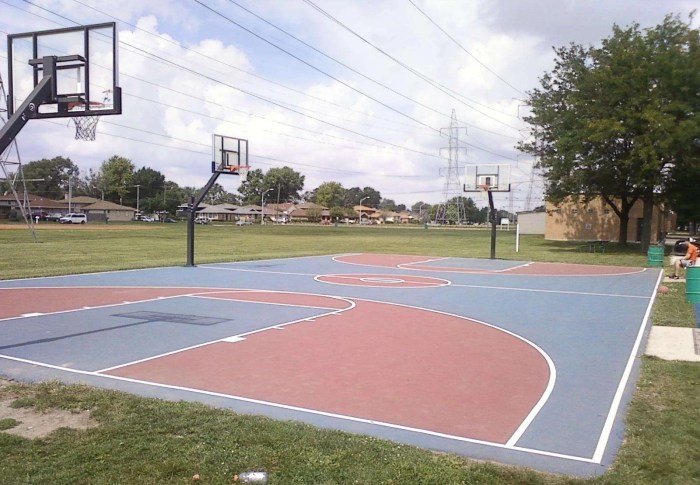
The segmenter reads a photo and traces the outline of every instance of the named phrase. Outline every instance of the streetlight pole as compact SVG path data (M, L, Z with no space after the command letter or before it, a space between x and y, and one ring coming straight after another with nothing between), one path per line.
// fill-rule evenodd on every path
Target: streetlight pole
M101 200L104 201L104 190L96 186L90 186L93 188L97 189L101 194Z
M275 188L271 188L264 191L263 192L261 198L261 203L262 207L261 214L261 225L265 224L264 223L264 212L265 202L264 204L265 196L266 194L274 189Z
M140 212L140 185L136 184L138 185L133 186L137 188L137 209L136 207L137 212Z
M362 217L364 213L362 208L363 206L363 201L370 198L369 196L366 196L360 199L360 223L362 223Z

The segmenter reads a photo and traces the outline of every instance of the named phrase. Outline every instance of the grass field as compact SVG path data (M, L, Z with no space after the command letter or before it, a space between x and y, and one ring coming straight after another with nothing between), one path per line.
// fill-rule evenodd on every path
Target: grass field
M586 480L538 473L531 470L478 462L358 435L318 429L311 426L237 414L190 403L162 401L81 386L69 386L54 382L38 384L16 383L0 388L0 398L14 401L14 405L42 411L48 409L89 410L99 426L86 430L60 429L44 439L29 440L0 433L0 484L37 483L45 484L192 483L192 475L199 474L199 483L231 484L234 473L262 467L270 472L270 483L299 484L391 483L396 484L497 484L506 483L539 484L692 484L700 480L699 364L670 362L644 357L635 395L627 415L625 441L614 467L601 477ZM252 226L212 225L197 227L195 263L201 263L353 252L393 253L485 258L489 257L489 231L388 227ZM183 266L186 260L185 225L132 224L101 226L67 227L38 225L36 244L23 226L0 226L0 276L5 279L160 266ZM498 231L497 257L507 259L644 266L647 258L636 247L620 248L613 245L604 254L579 251L578 244L544 241L540 235L521 238L519 254L515 252L514 232ZM672 283L670 292L657 298L653 315L654 325L694 326L693 308L684 301L684 283Z

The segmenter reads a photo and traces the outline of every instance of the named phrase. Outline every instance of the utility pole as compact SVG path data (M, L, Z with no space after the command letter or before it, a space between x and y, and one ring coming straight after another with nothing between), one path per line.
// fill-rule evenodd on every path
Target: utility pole
M447 223L450 216L456 216L458 223L466 221L466 212L463 199L463 187L460 181L460 168L459 155L460 151L466 154L466 148L459 145L459 136L460 132L466 133L466 127L458 125L458 121L456 117L456 112L453 108L451 118L451 122L449 127L440 129L441 135L447 134L449 138L449 146L440 150L448 150L448 164L444 187L443 198L443 202L439 205L435 215L435 223Z

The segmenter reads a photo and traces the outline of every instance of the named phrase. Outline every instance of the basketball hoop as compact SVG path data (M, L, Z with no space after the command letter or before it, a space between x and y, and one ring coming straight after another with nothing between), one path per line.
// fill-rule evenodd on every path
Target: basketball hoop
M75 140L94 141L96 137L96 127L99 121L100 115L87 115L83 116L77 116L71 117L71 119L75 125L76 129ZM85 103L81 102L73 102L68 104L68 111L75 112L85 111ZM104 108L105 104L97 102L90 102L90 107L98 109Z
M231 165L227 168L229 168L230 173L239 175L241 183L247 181L247 178L250 167L249 165Z

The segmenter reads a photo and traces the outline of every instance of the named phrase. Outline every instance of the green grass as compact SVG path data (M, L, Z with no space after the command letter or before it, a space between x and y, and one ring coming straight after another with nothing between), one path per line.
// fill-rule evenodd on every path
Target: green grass
M231 224L196 226L195 249L195 263L205 263L356 252L391 253L442 256L488 258L490 254L490 232L485 229L448 229L396 226L346 226L258 225L238 227ZM0 230L0 246L3 256L0 260L0 274L4 279L162 266L183 266L186 262L186 224L153 224L139 223L107 226L61 227L48 223L37 227L38 243L33 243L29 231L21 225L15 225L16 230ZM519 253L515 253L515 231L497 231L497 258L531 261L547 261L638 266L646 265L646 258L634 244L625 249L611 244L606 253L581 252L577 243L546 241L540 236L522 236Z
M2 418L4 419L0 419L0 431L1 431L13 428L17 426L22 423L12 418Z
M460 484L696 484L700 475L699 364L662 361L644 357L637 388L627 416L625 441L613 468L600 477L585 480L539 473L532 470L474 461L454 455L438 453L368 437L213 409L197 403L169 402L87 387L56 383L16 384L0 388L0 398L13 397L17 406L46 410L52 408L88 410L100 426L82 431L61 429L44 439L28 440L0 432L0 484L78 484L147 484L192 483L193 474L200 474L200 483L230 484L234 474L245 470L263 468L270 472L270 484ZM372 252L484 258L489 256L489 233L485 230L451 230L395 227L197 226L196 263L354 252ZM0 230L0 273L4 279L146 267L185 265L185 224L148 226L125 225L120 229L91 228L36 231L41 242L34 244L26 230ZM544 241L542 237L528 236L521 239L521 253L515 253L513 232L499 231L497 257L507 259L643 266L647 259L636 247L612 247L604 254L579 253L577 244ZM653 322L676 325L688 319L687 309L674 313L684 302L684 284L676 283L671 292L656 299Z

